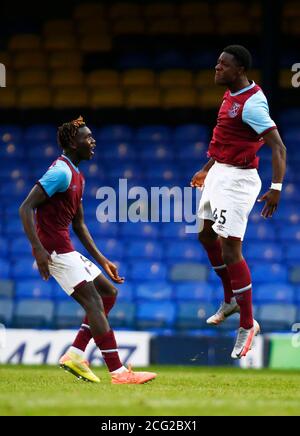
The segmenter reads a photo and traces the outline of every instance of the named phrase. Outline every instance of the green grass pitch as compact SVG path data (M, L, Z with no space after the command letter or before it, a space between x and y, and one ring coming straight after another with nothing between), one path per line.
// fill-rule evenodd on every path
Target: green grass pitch
M0 365L0 415L84 415L111 416L118 415L125 416L144 415L148 416L205 415L300 415L300 371L244 370L232 368L151 366L151 370L158 372L156 380L144 385L111 385L109 376L104 368L95 369L95 373L101 377L101 384L93 384L84 382L58 368L49 366L8 366Z

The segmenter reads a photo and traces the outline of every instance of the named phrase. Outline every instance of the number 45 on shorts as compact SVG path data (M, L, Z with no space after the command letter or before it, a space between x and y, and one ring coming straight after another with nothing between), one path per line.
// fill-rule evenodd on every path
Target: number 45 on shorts
M218 209L216 207L213 212L213 217L215 221L216 222L223 225L226 223L226 218L225 213L228 211L226 210L221 210L219 215L218 213Z

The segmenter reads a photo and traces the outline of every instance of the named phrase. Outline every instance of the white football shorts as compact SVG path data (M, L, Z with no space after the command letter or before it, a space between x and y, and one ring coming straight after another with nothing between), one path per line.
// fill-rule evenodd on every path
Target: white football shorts
M226 238L231 237L235 237L243 240L247 225L249 215L254 205L261 188L261 181L256 169L243 169L229 165L215 162L209 171L205 181L204 187L198 210L198 217L200 220L200 232L203 225L203 220L209 220L214 221L212 228L219 235Z
M52 264L49 263L49 269L50 273L55 279L66 293L70 295L74 292L74 288L84 281L88 282L93 281L102 271L91 261L76 251L61 254L57 254L55 251L51 253Z

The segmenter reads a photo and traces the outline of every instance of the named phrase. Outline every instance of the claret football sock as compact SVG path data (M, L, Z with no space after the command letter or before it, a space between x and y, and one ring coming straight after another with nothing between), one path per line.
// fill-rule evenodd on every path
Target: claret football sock
M86 348L88 344L92 337L87 316L86 315L76 337L72 345L76 348L80 350L85 351ZM102 298L105 314L107 316L114 305L116 300L116 296L109 296L105 297L102 297Z
M123 366L120 360L119 356L116 342L114 334L112 330L110 330L103 335L94 337L94 341L100 350L103 358L110 372L117 370Z
M116 301L116 297L114 296L105 296L107 297L102 297L102 299L104 307L105 314L107 317L109 313L113 307Z
M216 273L220 278L222 282L224 291L224 302L230 304L231 300L233 296L232 287L230 277L226 266L223 259L220 240L218 239L211 244L203 244L206 251L209 259L211 263L212 267Z
M85 351L86 348L92 336L88 322L87 316L85 316L85 317L82 324L72 345L75 348L80 350Z
M244 259L238 262L227 266L229 274L231 281L233 292L237 302L240 308L240 327L243 327L245 329L249 329L253 327L252 299L252 290L251 275L247 264Z

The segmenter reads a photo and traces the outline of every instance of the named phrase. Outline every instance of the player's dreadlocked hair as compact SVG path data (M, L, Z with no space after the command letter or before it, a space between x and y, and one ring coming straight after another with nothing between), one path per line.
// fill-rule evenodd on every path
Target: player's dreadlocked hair
M58 127L57 138L57 140L59 144L62 148L64 150L69 147L70 144L72 140L76 135L78 131L78 129L85 126L86 125L81 115L77 119L70 122L65 123L61 126Z
M223 52L225 52L233 55L237 62L239 66L243 66L245 70L246 71L251 68L252 61L252 57L250 53L244 46L238 45L230 45L223 49Z

